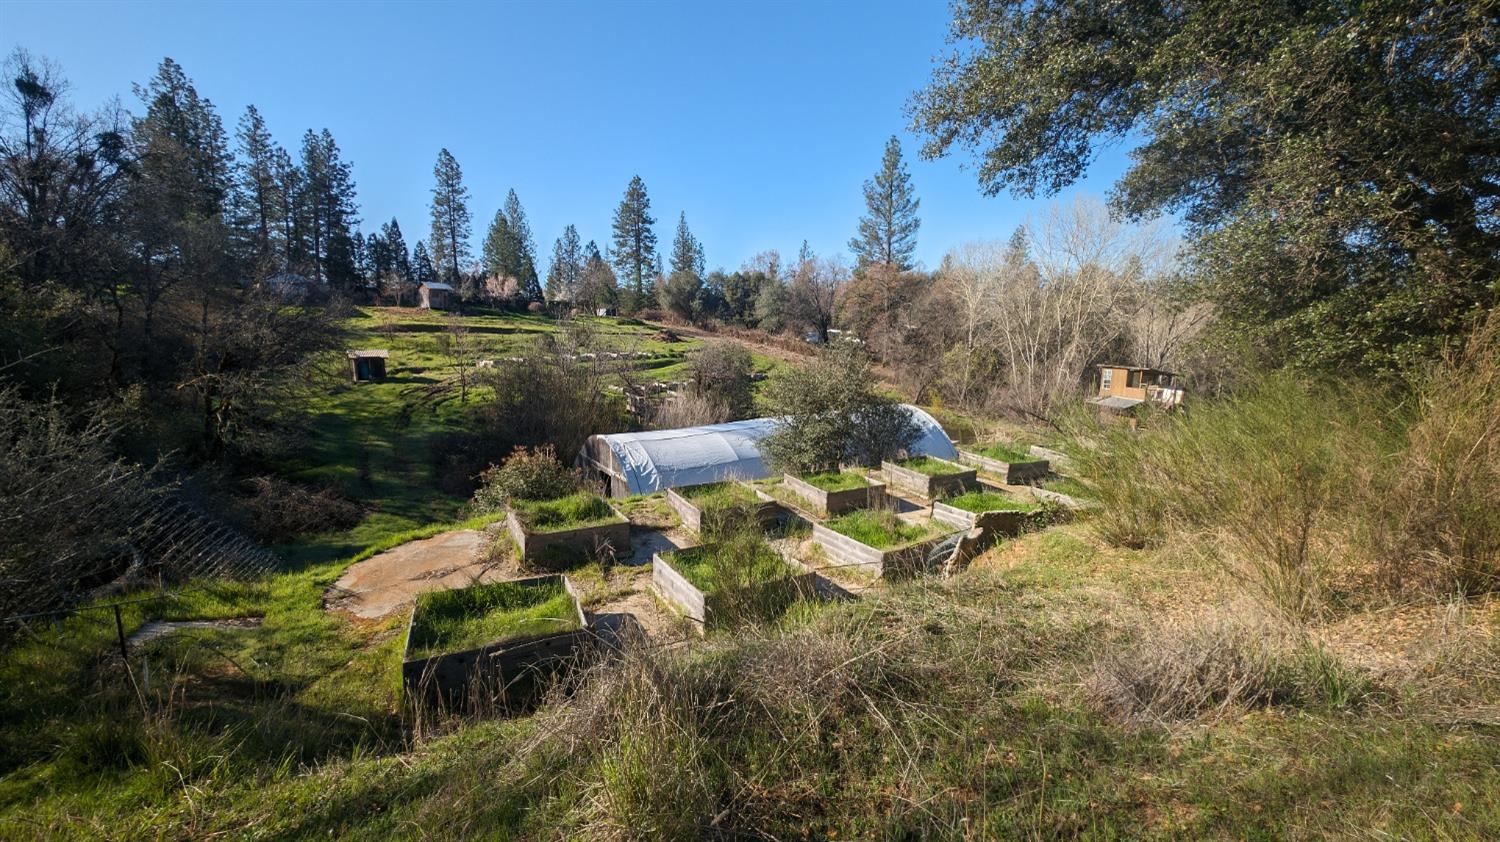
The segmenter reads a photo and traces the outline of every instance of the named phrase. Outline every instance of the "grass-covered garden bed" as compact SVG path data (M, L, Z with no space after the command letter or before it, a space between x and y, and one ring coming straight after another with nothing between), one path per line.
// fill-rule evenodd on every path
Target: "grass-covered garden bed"
M857 472L844 470L817 473L800 476L787 473L783 476L781 487L795 499L818 515L828 516L877 505L885 499L885 484L871 480Z
M893 462L884 462L882 468L891 487L930 499L946 494L958 493L977 484L977 474L974 468L929 456L920 456Z
M736 535L723 542L657 554L653 559L653 584L662 597L679 608L688 617L706 626L722 625L736 620L761 619L775 615L800 596L810 596L814 591L814 577L810 572L795 569L762 539Z
M1043 479L1050 470L1048 461L1030 455L1029 446L1015 445L1004 442L996 442L959 451L959 461L996 475L1008 484L1019 484Z
M980 489L934 502L932 513L934 521L966 529L980 527L995 535L1016 535L1032 522L1044 515L1045 507L1037 502L1017 499L1005 493L986 489Z
M712 534L727 528L733 528L743 521L753 521L763 525L773 522L778 517L779 508L773 498L745 483L734 481L725 481L667 490L666 498L687 529L700 534Z
M558 499L513 502L507 517L507 526L523 560L530 565L551 569L558 569L602 552L627 550L629 543L629 520L594 492L580 491Z
M452 700L458 697L497 694L516 700L535 688L531 673L554 668L556 661L572 655L589 640L586 619L575 591L565 576L551 575L520 580L481 584L459 589L422 593L417 599L409 627L402 674L405 691L425 697L439 696ZM523 678L528 686L520 692Z
M910 575L927 569L927 553L940 536L952 530L940 522L914 523L902 520L888 509L866 509L845 514L823 523L813 523L812 538L834 565L857 567L875 576Z

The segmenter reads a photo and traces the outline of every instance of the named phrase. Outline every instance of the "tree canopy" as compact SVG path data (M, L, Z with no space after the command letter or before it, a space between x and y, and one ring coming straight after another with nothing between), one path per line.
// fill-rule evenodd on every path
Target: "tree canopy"
M1197 293L1217 305L1222 330L1246 336L1273 361L1311 368L1383 369L1428 357L1500 299L1500 223L1496 213L1500 190L1500 51L1493 7L1412 0L1384 3L1173 3L1077 4L966 0L955 7L953 50L910 106L915 125L929 136L923 154L938 157L963 148L977 157L981 189L1027 196L1058 191L1084 175L1100 144L1141 137L1132 166L1115 187L1113 205L1132 218L1179 212L1189 228L1192 277Z

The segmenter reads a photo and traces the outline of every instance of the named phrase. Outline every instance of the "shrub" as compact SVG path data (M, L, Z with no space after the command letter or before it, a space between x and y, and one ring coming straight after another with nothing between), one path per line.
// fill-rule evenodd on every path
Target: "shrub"
M529 313L538 314L546 311L546 307L542 302L536 301L532 301L527 306L527 310Z
M499 466L492 466L481 474L481 486L475 493L470 505L476 513L495 512L503 509L515 500L543 500L563 497L576 491L582 483L578 473L560 463L550 444L534 449L518 448Z
M773 412L786 418L785 423L763 441L763 448L773 465L781 470L802 474L837 469L844 461L873 465L907 451L921 433L908 408L877 394L870 364L861 347L853 343L837 343L824 350L812 363L797 367L770 383L767 396Z
M245 483L249 493L237 500L247 531L257 540L274 543L282 543L304 534L348 529L358 524L365 511L356 503L345 498L335 488L311 488L271 476L253 477Z
M753 407L753 362L749 350L737 342L718 341L707 344L691 357L692 387L695 393L721 406L724 421L744 419L751 414Z

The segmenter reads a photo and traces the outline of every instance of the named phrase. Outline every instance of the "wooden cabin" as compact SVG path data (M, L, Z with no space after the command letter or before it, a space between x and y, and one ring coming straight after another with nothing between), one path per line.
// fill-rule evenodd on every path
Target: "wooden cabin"
M369 382L383 380L386 375L386 361L389 356L388 350L382 349L372 350L351 350L346 353L351 365L351 372L354 382Z
M1097 395L1089 401L1103 408L1118 411L1126 411L1148 402L1164 408L1174 408L1181 404L1184 392L1178 381L1178 374L1153 368L1116 364L1101 364L1096 367Z
M422 283L418 288L419 307L423 309L451 309L454 291L453 287L445 283L435 282Z

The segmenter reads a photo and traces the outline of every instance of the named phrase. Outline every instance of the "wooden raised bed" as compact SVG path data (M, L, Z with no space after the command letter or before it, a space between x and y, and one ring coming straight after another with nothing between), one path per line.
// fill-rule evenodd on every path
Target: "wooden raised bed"
M885 484L872 480L865 487L835 491L825 491L789 473L783 476L782 485L804 500L815 513L824 516L839 514L859 509L876 507L885 501Z
M1039 460L1019 462L1007 462L988 457L973 451L959 450L959 461L1001 477L1006 484L1024 484L1032 481L1044 479L1050 471L1049 461Z
M1069 495L1035 486L1032 486L1031 492L1035 499L1041 502L1047 502L1056 504L1068 510L1077 511L1095 508L1099 505L1094 501L1077 498Z
M666 500L677 514L686 528L695 533L702 534L704 511L692 501L674 489L667 489ZM771 525L781 517L780 505L772 497L744 482L735 483L753 493L759 503L749 509L749 514L763 526Z
M1028 450L1028 456L1047 461L1049 465L1067 470L1073 467L1072 458L1059 451L1038 445L1031 445Z
M521 584L539 586L555 584L559 579L571 598L581 628L548 634L498 640L475 647L421 657L412 657L411 635L421 608L414 609L409 622L402 666L402 690L410 697L431 701L439 698L452 702L497 692L501 703L526 703L540 686L539 679L569 665L570 660L591 648L597 640L582 608L577 590L566 575L550 574L515 581Z
M541 532L529 532L513 510L507 513L506 522L508 531L517 545L519 557L534 566L540 566L544 569L564 569L575 561L601 551L606 545L618 553L629 552L630 524L624 515L611 505L616 521L600 525Z
M866 574L880 578L908 578L928 571L928 553L941 540L941 536L886 549L877 549L818 523L812 523L812 539L829 557L832 564L843 566L857 565Z
M941 501L934 501L932 511L932 520L967 530L979 527L992 534L1010 536L1019 535L1031 512L1012 510L999 510L977 513L949 505Z
M973 468L966 468L960 464L934 458L934 460L952 466L953 472L934 476L890 461L882 462L882 468L890 486L928 499L932 499L952 493L959 493L977 485L977 471Z
M706 593L693 584L671 564L671 560L656 552L653 556L653 584L661 596L704 629L719 625L725 617L725 606L738 603L752 602L765 608L773 614L776 607L785 607L797 599L815 594L817 575L804 569L802 573L788 562L787 576L732 591L717 591Z

